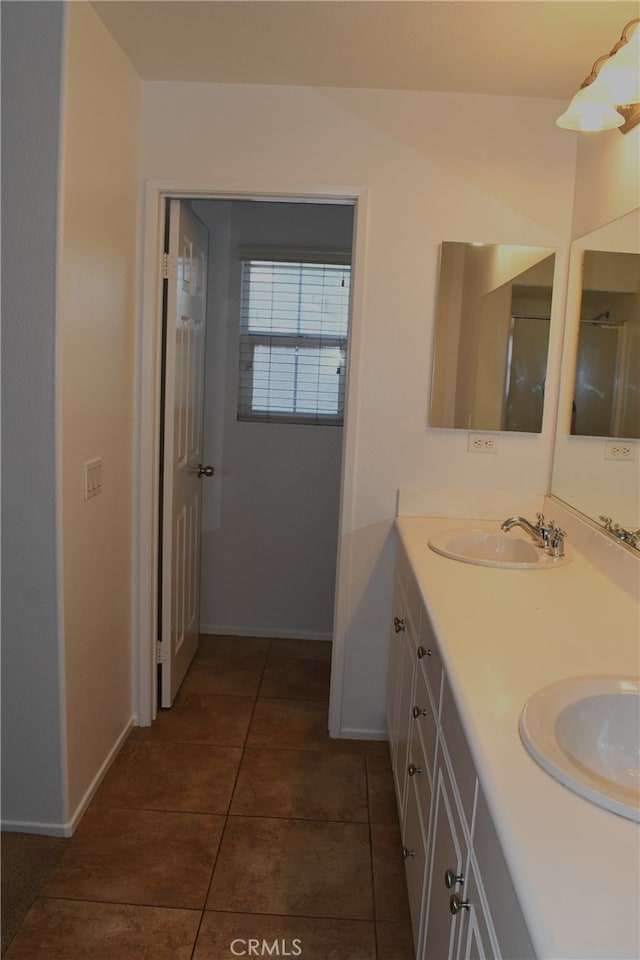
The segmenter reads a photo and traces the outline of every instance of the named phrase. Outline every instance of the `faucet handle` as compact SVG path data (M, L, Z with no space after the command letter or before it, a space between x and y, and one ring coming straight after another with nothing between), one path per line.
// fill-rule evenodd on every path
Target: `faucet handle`
M536 514L536 518L538 522L538 527L541 528L545 525L545 518L543 513L539 512L537 513Z
M611 530L612 526L612 518L600 514L599 519L604 525L606 530Z
M554 526L552 522L550 533L550 547L555 559L564 557L564 540L567 535L565 530Z

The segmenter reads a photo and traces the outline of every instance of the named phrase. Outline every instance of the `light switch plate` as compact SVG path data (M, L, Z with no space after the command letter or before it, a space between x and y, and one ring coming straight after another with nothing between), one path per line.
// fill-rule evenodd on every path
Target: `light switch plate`
M83 466L84 492L84 499L85 501L101 493L102 491L102 458L95 458L97 459L85 462Z

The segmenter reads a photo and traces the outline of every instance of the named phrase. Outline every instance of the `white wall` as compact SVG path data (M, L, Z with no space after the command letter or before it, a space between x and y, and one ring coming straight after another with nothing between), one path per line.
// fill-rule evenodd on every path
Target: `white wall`
M145 83L142 92L141 177L219 190L260 192L290 190L305 194L341 186L365 191L367 217L356 253L357 297L353 331L359 354L353 362L345 450L346 487L342 508L338 602L334 656L334 694L331 707L332 731L355 735L382 734L397 489L401 486L544 493L548 488L554 421L553 396L540 435L500 436L499 455L467 454L467 433L426 428L438 246L442 240L473 240L559 247L558 276L562 282L572 206L575 141L554 125L558 102L502 97L381 91L163 83ZM558 375L560 296L556 301L549 370L550 395ZM340 678L344 677L344 697L339 697Z
M587 135L578 137L578 146L572 230L572 238L579 238L640 206L640 125L623 135L616 129L591 136Z
M215 476L203 484L203 510L201 624L202 632L331 639L333 621L342 441L343 428L330 426L237 422L240 246L304 248L350 251L352 241L353 207L346 205L228 201L197 201L193 208L210 229L210 277L207 328L205 459L216 466Z
M17 829L25 821L37 826L64 821L64 749L61 722L61 654L59 650L56 537L55 370L58 161L63 30L63 7L59 2L2 4L2 337L2 807L3 827Z
M61 301L59 328L59 398L61 422L62 527L69 819L77 816L112 753L132 722L132 470L134 409L133 372L135 338L137 247L137 158L140 88L139 78L88 3L69 3L65 78L61 207L63 227L60 255ZM87 501L83 500L83 462L102 457L103 494Z

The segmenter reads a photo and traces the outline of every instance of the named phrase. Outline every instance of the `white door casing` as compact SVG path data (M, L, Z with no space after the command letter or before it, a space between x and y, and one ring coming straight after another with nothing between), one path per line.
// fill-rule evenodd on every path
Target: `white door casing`
M342 735L342 702L346 637L354 603L351 589L352 537L344 534L354 527L356 489L355 466L355 440L359 418L359 398L358 389L363 321L368 209L368 188L364 186L274 182L268 178L262 182L248 181L186 180L167 178L147 180L144 190L141 277L141 309L137 340L136 390L138 399L138 426L136 449L136 543L136 571L132 613L137 637L133 657L134 667L133 700L137 722L143 726L151 725L156 715L156 642L158 634L158 598L157 553L160 541L158 518L158 432L161 359L159 321L159 265L162 259L164 228L164 206L167 198L230 199L348 202L357 205L353 247L349 368L343 448L339 538L332 658L331 691L329 709L329 733L334 737Z
M201 514L201 485L200 470L202 455L208 240L208 230L183 201L171 199L169 214L169 249L167 261L167 281L164 393L164 415L162 485L163 489L162 506L161 617L159 655L161 667L160 706L170 707L198 646L199 620Z

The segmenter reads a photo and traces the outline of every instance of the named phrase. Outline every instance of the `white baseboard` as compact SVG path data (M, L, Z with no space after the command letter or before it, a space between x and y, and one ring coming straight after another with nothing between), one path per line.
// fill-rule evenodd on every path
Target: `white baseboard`
M70 824L56 823L43 823L31 821L15 821L3 819L0 824L0 830L3 832L10 832L43 835L57 837L70 837L72 832Z
M110 751L70 819L64 823L45 823L29 821L9 821L3 819L0 823L0 829L4 832L14 832L63 837L69 837L73 835L82 817L99 786L121 749L134 723L135 718L131 717Z
M73 834L90 802L109 769L119 753L128 735L134 724L134 717L131 716L100 768L70 819L71 835Z
M383 729L376 729L354 728L342 727L340 731L338 739L351 739L360 740L383 741L388 741L388 736L387 731Z
M332 632L325 632L302 630L280 629L282 630L260 628L247 626L200 624L200 633L206 635L214 635L243 637L288 639L332 641Z

